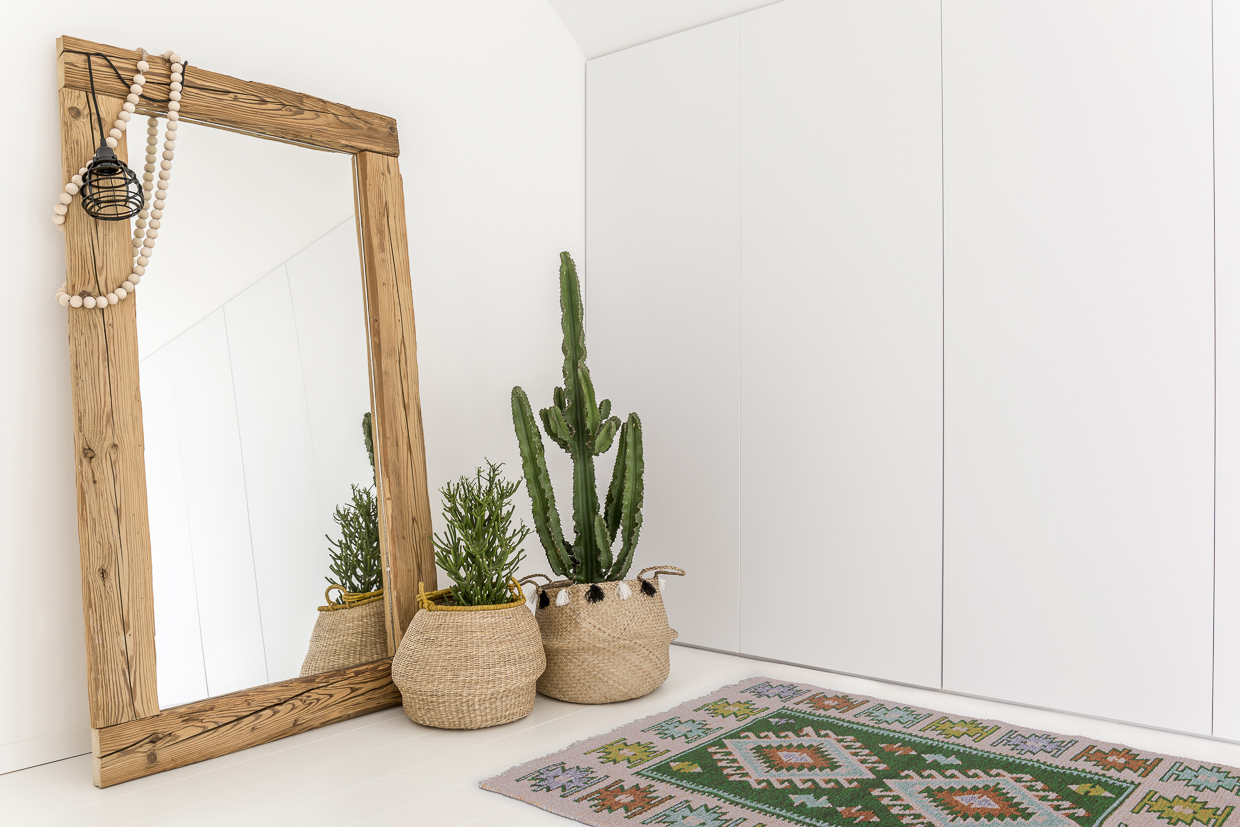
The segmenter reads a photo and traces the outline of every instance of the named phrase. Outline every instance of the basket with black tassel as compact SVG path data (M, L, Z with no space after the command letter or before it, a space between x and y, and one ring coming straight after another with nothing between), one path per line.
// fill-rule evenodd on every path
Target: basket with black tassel
M537 589L537 617L547 664L536 686L540 693L564 701L591 704L617 702L646 695L667 680L670 666L669 647L679 634L669 626L658 576L685 575L683 569L666 566L645 569L634 579L597 583L576 583L566 580L550 582ZM551 579L545 575L532 575L521 582L534 582L534 578Z

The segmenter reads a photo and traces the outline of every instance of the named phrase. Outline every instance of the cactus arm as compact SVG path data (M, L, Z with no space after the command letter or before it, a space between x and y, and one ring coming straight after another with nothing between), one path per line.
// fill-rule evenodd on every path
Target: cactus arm
M606 524L602 515L595 514L595 540L599 555L600 569L601 572L609 572L613 563L611 547L608 539L608 532Z
M644 489L643 479L644 473L641 426L640 420L635 412L630 414L622 432L625 469L619 530L622 546L611 572L611 579L621 579L628 573L642 523L641 511Z
M606 420L610 417L611 403L609 399L605 399L600 402L598 407L600 420Z
M569 443L557 431L551 419L550 412L554 408L548 408L539 410L539 416L542 422L544 429L550 438L565 451L569 451Z
M625 458L627 452L628 428L621 428L619 432L619 440L611 483L606 498L603 514L608 531L609 540L614 543L620 525L626 469Z
M598 407L595 398L594 388L587 367L583 363L578 369L578 379L582 399L585 424L585 434L588 439L593 440L600 423Z
M592 446L593 454L597 456L607 452L610 448L614 438L621 426L620 420L616 417L611 417L603 423L594 439Z
M566 550L558 513L555 504L554 495L545 461L545 452L535 419L527 396L520 387L514 387L512 394L512 414L520 450L527 491L531 499L532 514L537 533L553 570L558 576L571 576L573 569L570 556Z

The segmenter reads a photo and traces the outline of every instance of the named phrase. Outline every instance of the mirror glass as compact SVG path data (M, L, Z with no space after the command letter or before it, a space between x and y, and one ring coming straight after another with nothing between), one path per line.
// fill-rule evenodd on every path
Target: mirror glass
M382 601L323 614L324 589L341 578L331 571L331 541L342 540L337 508L365 530L369 505L354 510L354 488L364 501L375 485L361 424L370 407L369 365L351 157L183 122L177 132L176 155L154 254L135 298L154 587L158 690L161 708L308 674L386 657L386 643L358 649L358 614L370 619L370 636L383 636ZM325 645L336 648L333 662L307 656L321 614L351 623L334 623ZM145 163L147 119L135 117L129 135L129 165L141 176ZM377 550L377 538L363 533L347 547Z

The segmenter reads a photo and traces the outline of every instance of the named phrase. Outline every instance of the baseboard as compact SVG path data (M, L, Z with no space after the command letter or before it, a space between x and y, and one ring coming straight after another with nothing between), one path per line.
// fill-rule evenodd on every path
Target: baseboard
M63 731L0 745L0 775L42 764L91 753L91 731L88 726L76 729Z

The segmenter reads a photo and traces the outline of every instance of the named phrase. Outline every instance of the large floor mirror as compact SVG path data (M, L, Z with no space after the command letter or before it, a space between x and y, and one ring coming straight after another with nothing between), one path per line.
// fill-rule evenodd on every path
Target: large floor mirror
M396 128L392 119L191 66L184 71L175 170L159 229L159 246L132 300L97 309L68 307L84 603L96 785L105 786L222 754L400 703L390 679L390 658L416 608L416 586L435 579ZM123 84L143 54L66 37L60 39L62 158L69 177L92 156L99 143L91 85L104 123L116 116L128 91ZM74 204L64 218L69 295L105 294L123 283L133 263L129 221L97 221ZM169 62L151 55L143 98L117 151L140 176L145 166L147 116L165 116ZM377 542L377 554L359 568L354 561Z

